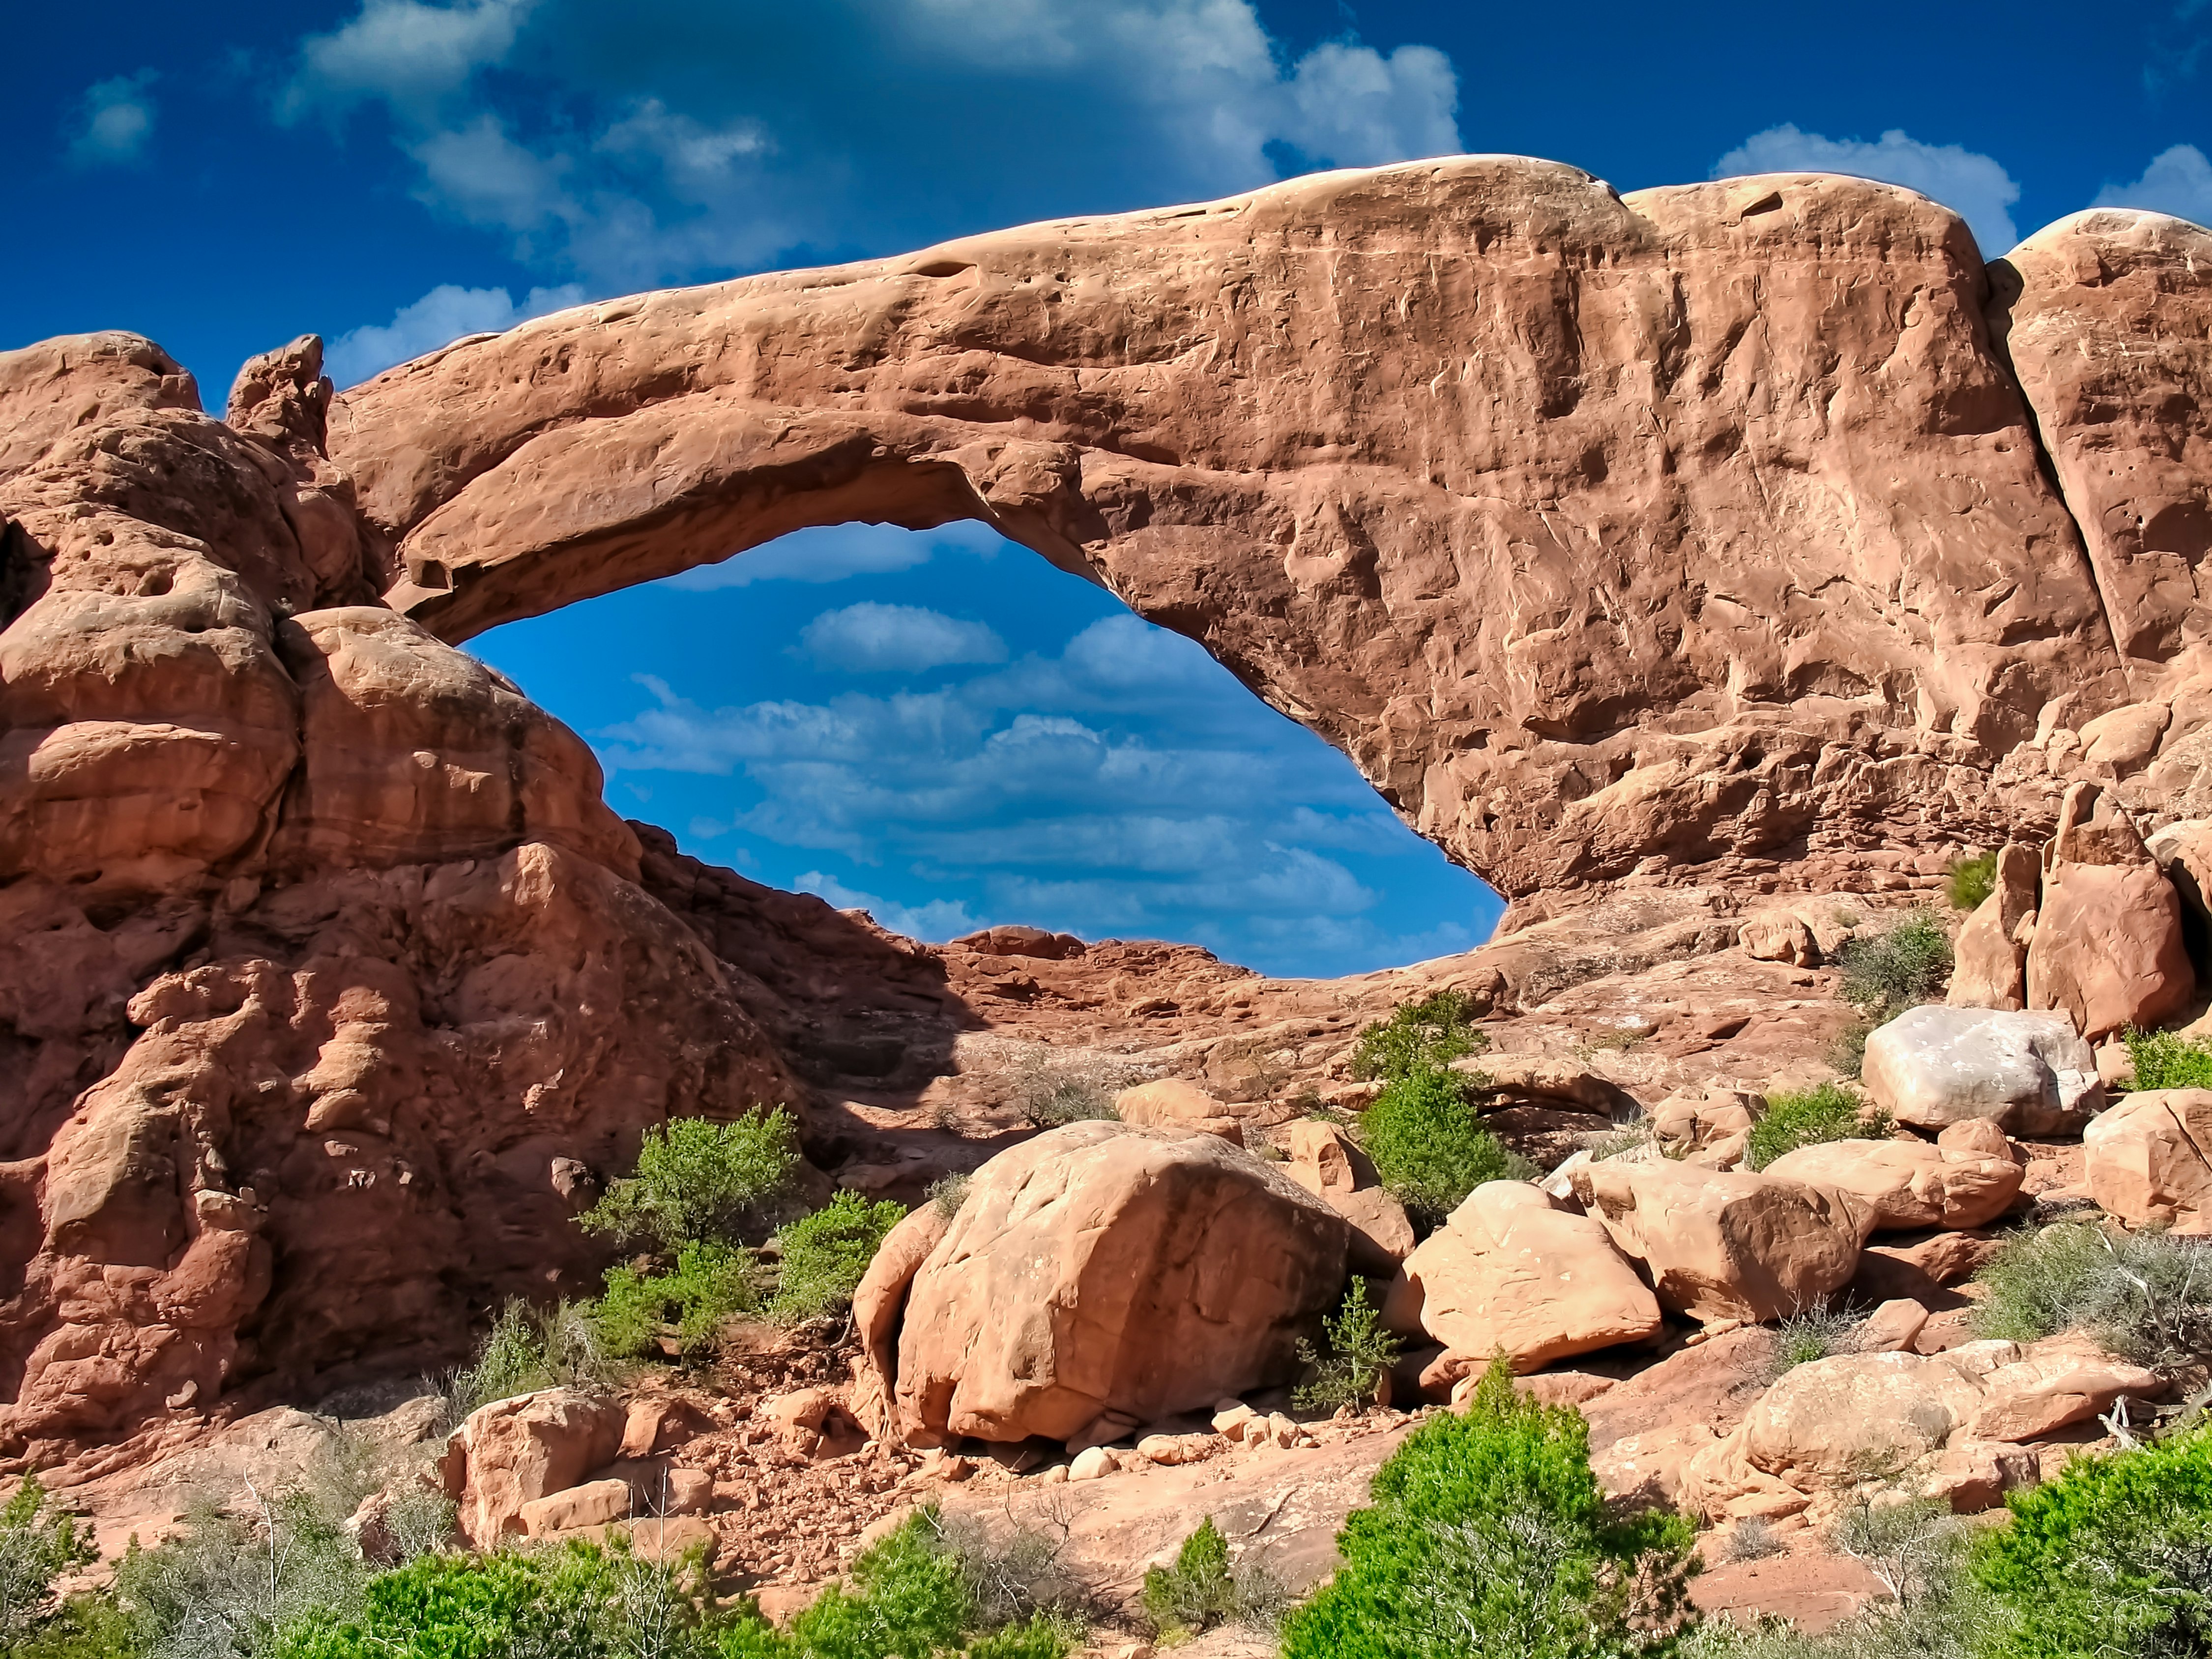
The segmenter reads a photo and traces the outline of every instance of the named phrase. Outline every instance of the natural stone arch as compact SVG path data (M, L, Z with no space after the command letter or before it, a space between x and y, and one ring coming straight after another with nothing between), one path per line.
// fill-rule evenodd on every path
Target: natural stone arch
M1408 821L1510 895L1627 874L1639 864L1809 855L1832 872L1871 845L1931 853L2044 807L2048 780L2000 781L1999 763L2024 739L2130 700L2079 535L2043 471L2028 411L1984 323L1984 268L1961 221L1911 192L1863 181L1797 174L1620 195L1572 167L1509 158L1468 158L1310 178L1206 206L1030 226L879 263L749 279L580 307L434 354L347 392L331 414L331 458L353 479L396 605L455 641L503 621L718 558L800 526L860 518L922 528L968 515L1109 586L1140 615L1197 639L1270 702L1342 747Z

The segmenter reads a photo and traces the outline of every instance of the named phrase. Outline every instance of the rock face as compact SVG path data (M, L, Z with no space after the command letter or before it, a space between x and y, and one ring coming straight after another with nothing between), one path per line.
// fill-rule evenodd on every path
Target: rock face
M1522 1182L1497 1182L1479 1186L1438 1230L1409 1255L1385 1304L1384 1322L1405 1334L1425 1334L1480 1365L1503 1351L1518 1370L1532 1370L1558 1358L1644 1340L1656 1334L1663 1323L1659 1304L1598 1220L1558 1208L1540 1189Z
M2157 1224L2185 1233L2212 1232L2212 1090L2171 1090L2131 1092L2089 1125L2083 1135L2086 1176L2090 1194L2105 1210L2133 1227Z
M1802 1147L1771 1161L1763 1173L1841 1193L1867 1212L1875 1231L1917 1231L1933 1228L1966 1229L1983 1226L2005 1212L2020 1191L2025 1170L2008 1157L1995 1157L1910 1141L1848 1139Z
M2026 959L2027 1006L2063 1011L2082 1036L2093 1042L2129 1027L2153 1029L2187 1004L2195 991L2195 975L2185 945L2179 899L2124 808L2094 782L2072 785L2063 799L2057 831L2046 852L2044 891Z
M475 1412L454 1436L441 1465L447 1494L459 1506L458 1524L465 1537L479 1548L494 1549L508 1532L532 1531L532 1505L578 1486L586 1474L612 1462L621 1446L626 1413L613 1399L556 1389L496 1401Z
M2036 916L2040 889L2040 861L2033 848L2009 842L1998 852L1994 888L1963 927L1954 945L1954 966L1946 1000L1952 1006L2017 1011L2027 1007L2027 945L2024 932Z
M1601 1221L1623 1254L1644 1264L1662 1306L1705 1320L1772 1321L1818 1306L1852 1278L1863 1238L1862 1218L1838 1195L1771 1175L1711 1171L1668 1161L1632 1164L1610 1160L1583 1166L1572 1175L1577 1197Z
M1872 1032L1867 1042L1862 1075L1869 1097L1901 1123L1929 1130L1973 1119L1991 1119L2013 1134L2048 1134L2076 1132L2104 1100L2094 1053L2064 1016L1930 1006L1911 1009Z
M1389 1277L1416 1245L1414 1231L1404 1208L1382 1188L1370 1160L1355 1140L1337 1125L1309 1120L1291 1125L1285 1173L1342 1214L1352 1229L1352 1270L1380 1277Z
M1407 817L1510 894L1625 873L1654 852L1671 860L1846 848L1863 827L1927 849L2048 808L2048 775L1996 769L2053 711L2073 726L2131 701L2074 524L2038 468L2036 432L1984 324L1985 275L1957 217L1894 186L1796 174L1618 194L1574 168L1508 158L1462 158L1305 179L1202 207L1035 225L826 274L773 276L581 307L399 368L344 395L333 458L355 483L390 602L449 639L746 549L799 526L866 517L921 526L977 517L1200 640L1256 689L1344 748Z
M1005 1443L1038 1435L1065 1441L1108 1417L1130 1428L1295 1376L1295 1339L1342 1296L1350 1229L1340 1215L1273 1168L1210 1135L1089 1121L1054 1129L994 1158L975 1175L958 1215L912 1279L898 1346L896 1394L902 1425L911 1439L969 1435Z

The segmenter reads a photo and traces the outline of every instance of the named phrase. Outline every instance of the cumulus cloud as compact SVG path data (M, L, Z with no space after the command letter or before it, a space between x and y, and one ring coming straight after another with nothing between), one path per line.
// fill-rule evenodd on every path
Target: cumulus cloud
M681 590L709 591L780 580L818 584L836 582L857 574L898 572L925 565L940 550L992 557L1002 544L996 533L979 523L961 522L920 533L886 525L849 524L799 531L716 565L701 567L664 580L664 586Z
M285 119L378 102L417 171L417 196L445 215L507 236L519 258L575 273L598 287L640 286L780 262L818 247L889 252L942 231L911 203L951 191L976 228L1066 210L1071 177L1110 207L1127 207L1255 186L1300 166L1373 164L1456 150L1457 75L1435 48L1330 41L1290 62L1246 0L823 0L804 9L689 0L639 0L613 18L586 0L364 0L362 11L337 31L307 38L281 108Z
M70 160L79 166L125 165L142 161L154 131L157 108L149 92L158 73L149 69L94 83L84 94L80 107L81 124L68 149Z
M817 894L838 909L864 909L880 925L902 934L937 944L977 931L982 925L969 913L963 901L933 900L914 907L848 887L834 877L815 870L801 874L794 883L799 890Z
M397 312L389 325L357 326L337 337L326 354L326 371L340 388L356 385L389 368L470 335L505 331L520 322L582 302L585 292L576 284L532 289L517 304L505 288L471 289L444 283Z
M986 623L957 618L923 607L865 602L817 615L800 633L800 647L818 663L854 672L915 672L950 665L1003 661L1008 654L1004 641Z
M1786 124L1753 135L1715 163L1713 178L1772 172L1820 172L1848 174L1906 186L1950 207L1966 221L1984 255L1994 258L2012 247L2020 239L2009 213L2021 190L1996 160L1960 145L1924 143L1894 128L1875 140L1835 139Z
M2094 200L2094 206L2138 208L2171 215L2203 226L2212 227L2212 162L2197 146L2184 144L2172 147L2154 158L2138 179L2127 184L2107 184Z

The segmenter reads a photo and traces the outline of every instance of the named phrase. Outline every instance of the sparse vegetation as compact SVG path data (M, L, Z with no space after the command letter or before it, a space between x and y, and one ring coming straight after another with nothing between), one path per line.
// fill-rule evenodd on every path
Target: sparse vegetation
M1397 1008L1388 1020L1369 1024L1358 1034L1352 1060L1352 1073L1356 1079L1395 1081L1422 1070L1442 1069L1456 1059L1480 1054L1489 1045L1486 1035L1471 1026L1472 1004L1463 993L1446 990Z
M1760 1170L1786 1153L1802 1146L1849 1139L1883 1139L1890 1133L1893 1125L1887 1114L1867 1105L1851 1091L1838 1084L1824 1083L1808 1090L1767 1096L1766 1109L1749 1132L1746 1152L1747 1167Z
M1683 1517L1662 1510L1616 1517L1589 1467L1588 1425L1577 1410L1540 1405L1516 1392L1510 1367L1501 1358L1486 1372L1465 1412L1432 1416L1376 1472L1371 1506L1354 1512L1339 1538L1342 1569L1285 1623L1285 1659L1442 1659L1477 1653L1514 1654L1529 1659L1599 1659L1672 1654L1686 1620L1692 1528Z
M1481 1127L1465 1079L1447 1069L1421 1068L1386 1085L1361 1121L1359 1136L1383 1186L1421 1225L1437 1225L1480 1184L1491 1180L1524 1178L1534 1170Z
M1843 973L1841 996L1878 1026L1907 1009L1929 1000L1946 983L1953 964L1952 945L1944 923L1933 910L1916 910L1882 932L1855 937L1843 945L1840 958Z
M735 1243L767 1231L801 1163L794 1119L781 1107L753 1112L726 1124L700 1118L679 1118L645 1130L634 1176L616 1181L595 1204L577 1218L579 1226L629 1248L654 1248L671 1255L688 1242L711 1240Z
M2086 1222L2062 1222L2017 1236L1975 1276L1984 1291L1972 1314L1973 1328L1980 1336L2028 1342L2075 1328L2087 1331L2113 1352L2149 1365L2212 1357L2212 1243L2156 1232L2117 1233Z
M1136 1075L1129 1068L1089 1057L1060 1055L1041 1046L1024 1050L1014 1071L1012 1098L1030 1127L1046 1130L1079 1121L1115 1119L1113 1096Z
M1863 1320L1814 1308L1779 1321L1773 1332L1774 1349L1767 1370L1770 1381L1798 1366L1854 1351Z
M1950 903L1954 908L1971 912L1983 903L1994 890L1998 855L1990 853L1954 860L1948 869L1946 891Z
M550 1309L538 1309L513 1297L500 1309L470 1364L444 1377L440 1384L447 1425L454 1428L473 1411L495 1401L556 1386L597 1384L611 1379L613 1372L603 1325L588 1305L565 1302Z
M1737 1520L1728 1534L1725 1547L1726 1559L1731 1562L1746 1562L1768 1559L1784 1551L1786 1547L1768 1520L1759 1516L1748 1516Z
M926 1197L945 1219L949 1220L957 1215L964 1204L972 1182L972 1176L967 1172L954 1172L941 1177L928 1188Z
M1298 1357L1315 1374L1294 1392L1294 1402L1300 1409L1332 1411L1373 1400L1404 1348L1401 1340L1382 1327L1379 1311L1370 1300L1366 1281L1355 1276L1337 1314L1323 1320L1327 1352L1323 1355L1301 1337L1297 1346Z
M830 1205L781 1228L776 1237L781 1251L777 1288L768 1307L772 1317L787 1322L840 1315L850 1309L853 1295L883 1238L905 1215L905 1207L891 1200L871 1202L851 1192L839 1192Z
M1863 1076L1866 1045L1874 1027L1864 1020L1854 1020L1839 1032L1830 1045L1824 1058L1844 1079L1857 1080Z
M2122 1034L2131 1063L2132 1077L2123 1087L2142 1091L2185 1088L2212 1088L2212 1045L2172 1032L2141 1030L2130 1026Z
M80 1532L72 1516L49 1505L44 1487L35 1475L26 1475L0 1513L0 1643L11 1651L59 1610L52 1597L56 1582L65 1573L96 1558L88 1539Z

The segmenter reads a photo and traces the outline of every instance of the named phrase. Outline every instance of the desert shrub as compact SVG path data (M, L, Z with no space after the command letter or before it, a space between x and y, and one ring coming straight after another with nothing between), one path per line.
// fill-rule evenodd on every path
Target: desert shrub
M1863 1321L1852 1316L1812 1308L1781 1320L1773 1331L1773 1352L1766 1370L1770 1381L1800 1365L1853 1351Z
M1726 1542L1726 1559L1733 1564L1768 1559L1786 1550L1786 1543L1778 1536L1769 1521L1759 1516L1749 1516L1738 1519L1729 1533Z
M1949 867L1946 890L1950 904L1956 909L1972 911L1984 902L1994 890L1997 862L1997 854L1991 853L1954 860Z
M1293 1403L1301 1409L1332 1411L1371 1400L1402 1351L1403 1342L1382 1327L1378 1310L1370 1301L1366 1280L1355 1276L1337 1314L1322 1321L1328 1352L1320 1354L1304 1337L1297 1343L1298 1358L1316 1373L1294 1392Z
M536 1309L518 1298L511 1298L499 1310L470 1364L444 1377L440 1382L447 1427L457 1427L473 1410L496 1401L556 1386L589 1386L611 1379L610 1356L591 1305L563 1302L550 1309Z
M1855 937L1841 949L1842 999L1863 1011L1877 1025L1911 1007L1928 1000L1946 982L1954 962L1948 932L1933 910L1916 910L1881 933Z
M1181 1547L1172 1567L1152 1567L1145 1575L1141 1598L1146 1613L1162 1635L1196 1634L1235 1616L1236 1592L1226 1540L1209 1516Z
M288 1652L293 1632L313 1623L350 1619L358 1612L371 1571L343 1523L345 1517L301 1486L264 1496L250 1486L242 1512L230 1513L204 1504L189 1512L183 1532L153 1550L131 1550L118 1570L113 1592L135 1622L138 1647L148 1659L257 1659Z
M1852 1080L1859 1079L1863 1074L1866 1046L1874 1027L1864 1020L1854 1020L1839 1031L1828 1047L1824 1058L1841 1076Z
M1483 1377L1465 1412L1433 1415L1376 1471L1370 1506L1353 1512L1339 1538L1342 1569L1285 1624L1285 1659L1457 1659L1472 1653L1587 1659L1672 1653L1683 1620L1692 1528L1681 1516L1660 1511L1615 1518L1589 1467L1587 1423L1573 1408L1546 1407L1520 1395L1502 1357Z
M884 1236L905 1216L905 1207L890 1200L871 1203L853 1192L839 1192L828 1206L781 1228L776 1236L781 1250L778 1287L768 1308L773 1317L789 1322L842 1313L850 1308L853 1294Z
M2153 1365L2212 1355L2212 1243L2154 1231L2116 1235L2089 1223L2063 1222L2014 1236L1976 1276L1984 1292L1971 1316L1977 1335L2027 1342L2075 1328L2089 1331L2110 1350Z
M50 1617L40 1621L33 1630L15 1638L5 1650L12 1659L138 1659L142 1652L139 1626L110 1594L84 1594L72 1596Z
M1085 1055L1060 1055L1040 1046L1024 1051L1016 1066L1012 1081L1012 1101L1029 1124L1043 1130L1080 1121L1115 1119L1113 1097L1141 1073L1129 1066Z
M1582 1137L1581 1144L1594 1161L1603 1161L1638 1152L1656 1143L1656 1137L1648 1120L1639 1118L1620 1125L1612 1129Z
M954 1172L943 1176L928 1188L926 1197L945 1219L949 1220L957 1216L964 1204L972 1182L972 1174L966 1172Z
M762 1306L761 1268L755 1251L711 1240L684 1243L677 1251L672 1272L652 1273L622 1263L606 1272L605 1293L591 1308L591 1318L608 1353L623 1358L649 1353L671 1328L685 1352L711 1346L723 1322L733 1316L756 1311Z
M1765 1111L1750 1130L1745 1152L1747 1168L1758 1170L1798 1147L1848 1139L1879 1139L1887 1137L1893 1127L1886 1113L1868 1107L1850 1091L1837 1084L1824 1083L1808 1090L1768 1096Z
M703 1118L679 1118L645 1130L634 1176L615 1181L605 1194L577 1219L586 1231L606 1235L624 1247L655 1247L670 1253L686 1242L710 1239L734 1243L765 1229L787 1193L800 1161L795 1121L781 1107L720 1124Z
M1360 1139L1385 1188L1419 1221L1431 1225L1441 1222L1476 1186L1491 1180L1522 1178L1533 1170L1524 1159L1516 1159L1480 1123L1462 1078L1440 1067L1419 1067L1386 1084L1361 1121Z
M2003 1613L1984 1643L1990 1659L2051 1659L2089 1654L2130 1659L2212 1652L2212 1432L2200 1430L2142 1449L2076 1459L2052 1482L2007 1496L2011 1523L1982 1536L1974 1553L1974 1577L1997 1598Z
M1486 1035L1471 1027L1472 1008L1468 999L1462 992L1442 991L1425 1000L1400 1006L1388 1020L1368 1024L1357 1036L1352 1063L1352 1076L1360 1079L1397 1080L1420 1070L1445 1068L1453 1060L1482 1052L1489 1045Z
M2130 1055L2133 1075L2126 1088L2146 1091L2179 1088L2212 1088L2212 1046L2169 1032L2146 1032L2130 1026L2122 1036Z
M13 1647L55 1613L52 1599L55 1583L67 1571L96 1559L96 1552L69 1513L50 1508L43 1486L35 1475L26 1475L0 1513L0 1644Z

